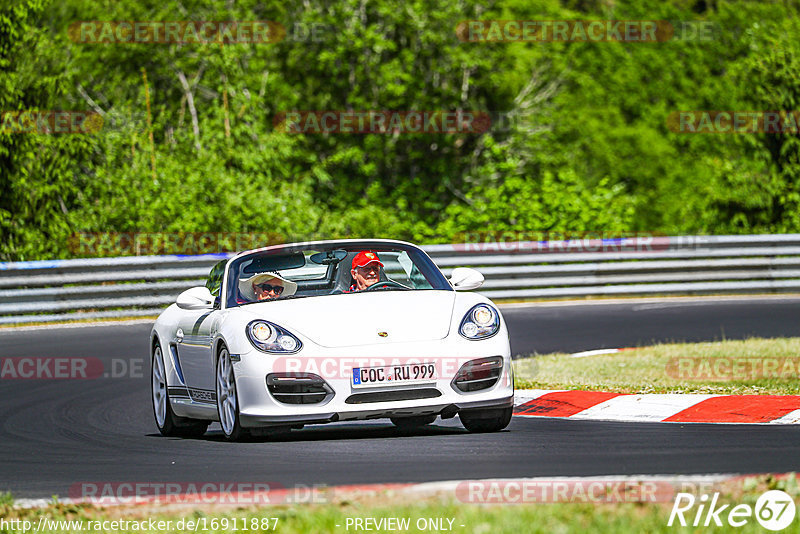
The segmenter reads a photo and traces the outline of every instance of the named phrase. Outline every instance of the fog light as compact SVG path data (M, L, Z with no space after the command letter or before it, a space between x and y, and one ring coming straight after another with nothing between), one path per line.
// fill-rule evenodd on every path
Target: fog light
M499 381L504 364L502 357L496 357L484 358L470 361L464 364L459 370L452 382L452 386L461 392L468 392L484 390L492 387Z

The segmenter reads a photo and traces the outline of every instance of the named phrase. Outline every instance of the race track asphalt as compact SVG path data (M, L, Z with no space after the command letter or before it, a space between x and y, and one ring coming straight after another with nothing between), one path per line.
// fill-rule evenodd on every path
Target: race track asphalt
M455 418L415 432L403 432L382 421L307 427L286 436L245 443L224 443L216 425L201 439L166 439L157 434L150 407L147 350L149 324L0 331L0 357L31 356L86 356L123 361L128 369L118 369L126 378L100 378L93 380L0 380L0 491L12 491L16 497L48 498L55 494L65 497L81 482L272 482L284 485L330 485L509 477L603 475L787 472L800 470L800 426L621 423L553 419L515 418L506 432L491 434L468 434ZM548 305L504 308L515 354L562 352L649 344L655 341L691 341L800 335L800 298L756 299L650 304L635 302L582 305Z
M668 342L696 342L755 337L771 338L800 336L800 298L781 298L667 299L658 301L638 300L610 304L600 303L578 303L570 304L550 303L533 306L506 306L502 311L510 329L512 354L522 355L564 352L570 353L596 349L642 346Z

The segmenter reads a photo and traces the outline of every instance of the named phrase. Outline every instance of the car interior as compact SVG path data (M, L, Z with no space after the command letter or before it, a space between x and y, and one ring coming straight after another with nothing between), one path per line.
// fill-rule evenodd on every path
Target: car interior
M295 294L300 297L324 294L340 294L346 292L354 282L351 273L351 267L353 259L360 251L350 251L340 260L327 263L325 277L308 279L296 278L289 271L300 268L308 264L308 259L301 253L282 256L267 256L256 258L242 269L240 276L245 277L262 272L279 272L299 285ZM389 281L384 268L380 268L379 281ZM241 303L251 302L239 294L237 301Z
M322 291L328 290L330 294L337 294L345 292L349 289L354 282L351 273L351 267L353 259L360 251L350 251L345 258L337 264L328 265L328 271L324 280L307 280L309 281L298 280L298 290L296 294L303 295L315 295ZM384 281L388 280L383 268L380 269L379 281Z

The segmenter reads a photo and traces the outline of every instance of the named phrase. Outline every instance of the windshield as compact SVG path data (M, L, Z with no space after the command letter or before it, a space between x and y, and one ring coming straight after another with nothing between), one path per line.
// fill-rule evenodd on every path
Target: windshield
M408 245L366 241L295 246L244 255L232 261L228 273L226 307L233 307L264 301L317 296L350 294L368 291L452 290L451 286L433 262L418 248Z

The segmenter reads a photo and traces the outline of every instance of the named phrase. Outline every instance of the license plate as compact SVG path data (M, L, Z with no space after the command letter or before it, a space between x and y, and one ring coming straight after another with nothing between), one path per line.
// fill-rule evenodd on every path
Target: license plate
M435 381L436 367L434 363L420 363L418 364L406 364L389 366L353 368L352 377L352 384L354 388L385 386L400 384L429 383Z

